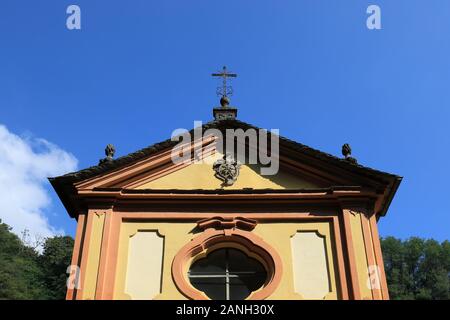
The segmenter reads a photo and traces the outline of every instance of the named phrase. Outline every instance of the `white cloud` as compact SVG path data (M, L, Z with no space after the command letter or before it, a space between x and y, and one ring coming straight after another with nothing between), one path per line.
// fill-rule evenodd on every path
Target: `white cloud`
M29 137L21 137L9 131L5 126L0 124L0 218L13 228L13 232L20 235L23 230L28 229L31 241L37 236L46 237L63 233L63 231L50 225L46 215L50 213L51 199L49 194L47 177L59 175L76 170L78 160L72 155L44 139Z

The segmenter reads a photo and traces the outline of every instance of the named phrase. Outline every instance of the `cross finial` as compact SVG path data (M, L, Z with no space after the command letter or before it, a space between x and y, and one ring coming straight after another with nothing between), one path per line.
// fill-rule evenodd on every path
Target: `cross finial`
M229 106L229 100L228 96L232 95L233 91L231 86L227 85L227 78L234 78L238 75L233 73L228 72L226 66L224 66L222 72L218 73L213 73L212 76L215 77L222 77L223 85L217 88L217 95L221 96L220 103L221 107L215 108L213 110L214 120L234 120L237 115L237 109Z
M224 66L222 72L220 73L213 73L212 76L217 77L221 77L223 78L223 82L222 87L218 87L216 92L217 94L222 96L222 98L226 98L228 95L232 95L233 91L233 90L231 86L227 86L227 78L232 77L234 78L237 77L237 74L228 72L226 66Z

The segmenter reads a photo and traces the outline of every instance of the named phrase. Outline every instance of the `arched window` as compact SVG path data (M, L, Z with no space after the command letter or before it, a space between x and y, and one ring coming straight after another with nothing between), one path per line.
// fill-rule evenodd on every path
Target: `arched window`
M267 272L263 265L257 260L248 256L243 252L237 249L231 248L223 248L211 252L207 256L196 261L192 264L189 270L188 275L189 280L193 287L205 293L210 299L221 300L243 300L249 296L252 292L257 290L263 286L267 280Z
M224 218L220 216L198 221L198 228L205 230L180 249L172 261L172 276L175 284L181 293L188 298L201 300L210 299L243 299L260 300L265 299L274 292L281 280L282 270L282 265L280 256L272 247L250 231L256 226L256 222L246 218L238 217Z

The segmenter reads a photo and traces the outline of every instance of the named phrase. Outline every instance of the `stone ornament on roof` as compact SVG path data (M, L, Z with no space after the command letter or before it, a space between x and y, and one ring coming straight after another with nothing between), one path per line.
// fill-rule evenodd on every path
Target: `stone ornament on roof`
M355 163L356 165L357 161L356 158L354 158L351 156L352 150L349 144L347 143L345 143L342 147L342 153L345 158L348 162Z
M115 153L115 149L114 145L110 144L108 144L105 149L105 153L106 157L102 159L100 159L99 164L102 164L107 162L111 162L113 159Z

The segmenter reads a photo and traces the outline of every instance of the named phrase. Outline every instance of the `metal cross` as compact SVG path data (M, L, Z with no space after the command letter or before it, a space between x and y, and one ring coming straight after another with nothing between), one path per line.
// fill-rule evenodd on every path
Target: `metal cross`
M217 93L218 95L222 95L222 97L227 97L228 95L232 95L233 91L231 86L227 86L227 78L229 77L233 77L233 78L237 77L237 74L228 72L226 66L224 66L223 69L224 70L220 73L213 73L212 76L217 77L222 77L223 79L223 83L222 87L218 87L217 89Z

